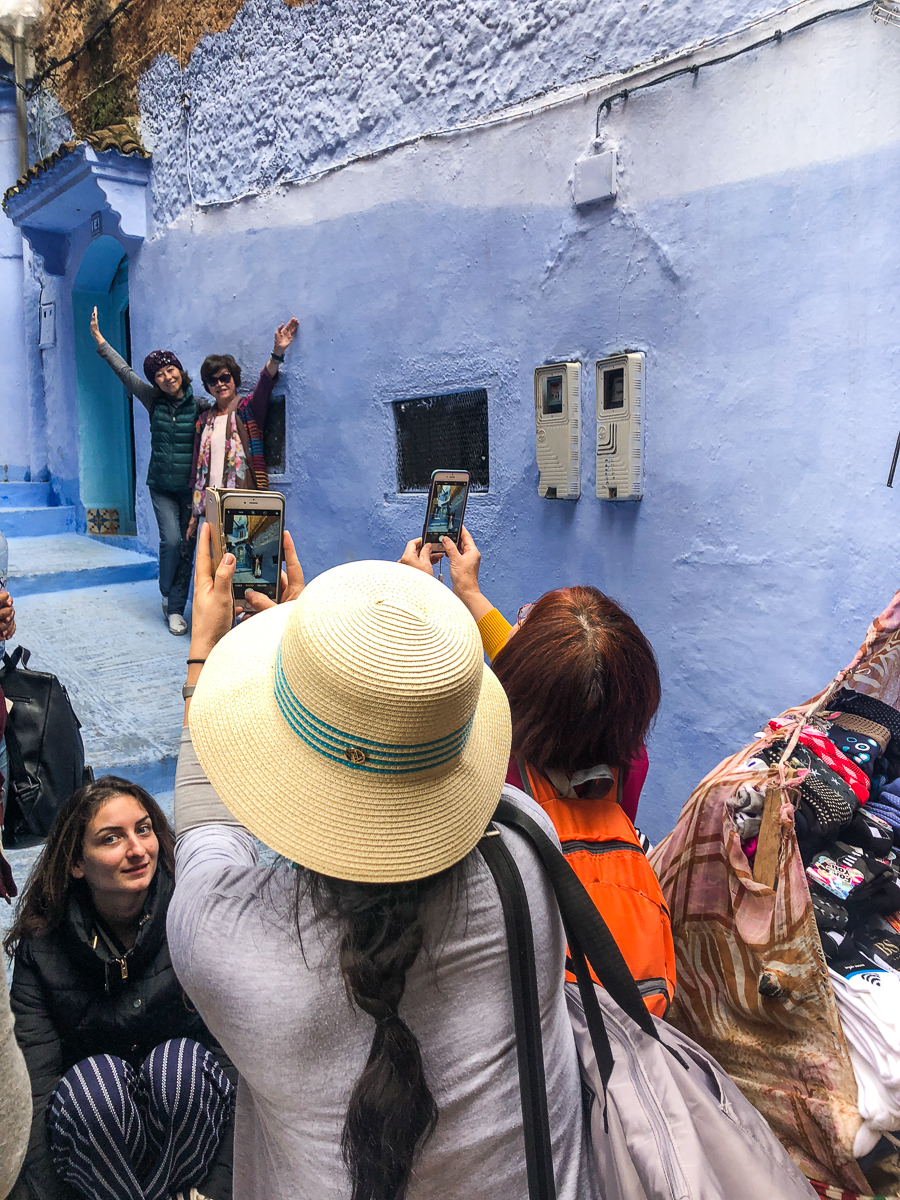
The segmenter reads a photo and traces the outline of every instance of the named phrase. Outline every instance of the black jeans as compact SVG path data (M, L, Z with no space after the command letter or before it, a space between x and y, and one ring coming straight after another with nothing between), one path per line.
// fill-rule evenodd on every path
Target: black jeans
M183 615L189 591L196 538L187 541L186 534L191 515L192 494L189 488L173 492L151 489L150 494L159 529L160 538L159 557L159 585L162 596L168 599L168 614Z

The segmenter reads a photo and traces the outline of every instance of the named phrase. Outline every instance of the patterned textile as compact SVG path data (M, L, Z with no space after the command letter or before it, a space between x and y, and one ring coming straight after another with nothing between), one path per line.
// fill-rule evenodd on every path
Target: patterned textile
M55 1168L62 1179L91 1200L164 1200L178 1190L187 1189L204 1179L213 1164L231 1113L233 1087L211 1053L194 1041L180 1037L156 1046L138 1072L123 1060L106 1054L89 1057L68 1070L49 1099L47 1124Z
M263 435L253 417L250 397L241 401L234 413L229 414L225 438L225 461L222 486L229 489L258 490L269 490L269 480L264 458ZM199 418L197 428L201 431L193 499L193 513L197 516L205 516L206 491L210 475L210 457L213 429L218 410L215 405Z
M794 832L795 772L773 765L768 777L783 784L779 874L775 890L755 881L726 807L740 785L752 779L758 787L761 775L740 768L762 746L758 740L724 761L703 780L685 805L674 831L649 854L671 911L679 984L668 1019L711 1052L765 1117L799 1166L812 1178L865 1194L872 1193L852 1154L855 1135L861 1123L856 1106L856 1084L814 920L805 874ZM781 733L767 728L762 745L799 732L842 686L900 707L900 591L882 615L873 622L854 661L812 700L781 715L787 724ZM900 1173L896 1158L880 1161L879 1168Z

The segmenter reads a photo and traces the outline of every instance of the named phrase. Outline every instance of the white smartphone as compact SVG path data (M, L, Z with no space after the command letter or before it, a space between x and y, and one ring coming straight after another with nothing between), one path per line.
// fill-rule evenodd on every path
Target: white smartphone
M237 559L232 588L235 601L242 601L247 590L257 591L278 602L280 598L283 545L285 497L279 492L208 489L207 515L209 520L211 507L218 522L210 521L212 536L215 558L231 552ZM211 504L209 491L215 492Z
M431 542L439 549L432 551L432 559L442 556L439 548L444 537L449 537L458 546L463 524L471 474L465 471L435 470L432 475L422 536L423 545Z

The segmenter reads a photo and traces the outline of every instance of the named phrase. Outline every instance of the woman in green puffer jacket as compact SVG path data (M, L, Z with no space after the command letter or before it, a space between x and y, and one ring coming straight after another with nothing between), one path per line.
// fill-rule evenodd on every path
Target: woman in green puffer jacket
M142 380L102 336L94 307L90 327L100 355L116 374L129 392L143 404L150 416L151 451L147 482L159 529L159 581L164 616L173 635L184 635L188 627L183 615L189 591L195 544L195 530L188 531L191 515L191 481L196 427L201 408L193 393L190 379L171 350L156 350L145 358L143 366L148 383Z

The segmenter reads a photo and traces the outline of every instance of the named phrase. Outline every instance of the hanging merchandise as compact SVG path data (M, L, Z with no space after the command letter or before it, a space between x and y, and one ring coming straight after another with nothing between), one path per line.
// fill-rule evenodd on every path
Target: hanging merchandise
M679 985L668 1019L712 1054L765 1117L797 1164L824 1194L829 1187L900 1197L900 592L869 628L864 644L848 668L812 700L769 721L756 739L709 774L690 797L673 831L650 855L671 912Z

